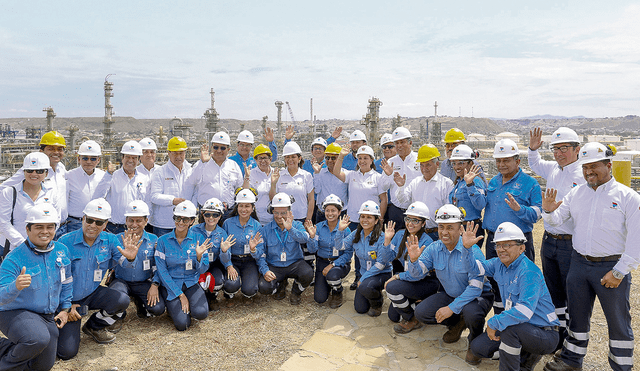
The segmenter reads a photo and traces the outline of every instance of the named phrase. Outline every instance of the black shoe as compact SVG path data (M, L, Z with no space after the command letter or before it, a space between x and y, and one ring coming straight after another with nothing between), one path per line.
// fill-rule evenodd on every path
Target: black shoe
M286 279L280 283L275 294L273 296L275 300L283 300L286 296L286 289L288 285L288 280Z
M354 280L354 281L349 287L349 289L353 291L357 289L358 287L358 280Z
M290 298L290 304L293 305L299 305L301 302L301 298L300 294L296 293L293 291L291 291Z
M377 317L381 315L382 311L382 307L371 307L367 313L367 315L371 316L372 317Z
M111 325L107 327L106 326L106 330L112 333L112 334L116 334L117 333L122 329L124 321L123 319L118 319L120 320L117 320Z
M522 352L521 356L520 365L520 370L523 371L534 371L535 367L541 359L542 355L523 352Z
M331 293L329 300L329 307L332 309L336 309L340 307L343 303L343 294L341 290L339 293Z
M150 315L146 309L146 308L143 302L138 298L134 296L133 297L133 301L136 307L136 311L137 317L142 318L142 319L150 317Z
M218 311L220 308L220 303L217 299L217 298L218 297L213 294L209 294L211 295L207 295L208 304L209 308L209 311Z
M561 360L557 360L559 361L553 361L549 362L544 366L543 370L546 371L581 371L583 367L573 367L567 364L563 361Z

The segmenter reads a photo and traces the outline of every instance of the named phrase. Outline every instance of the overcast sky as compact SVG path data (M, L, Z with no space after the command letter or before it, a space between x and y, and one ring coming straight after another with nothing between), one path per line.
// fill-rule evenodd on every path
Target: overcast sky
M210 104L209 88L216 90L216 106L221 118L260 119L267 114L272 121L276 118L275 100L289 101L298 122L309 118L309 99L313 97L314 113L318 119L357 119L366 113L367 100L374 95L382 101L381 116L433 116L433 101L438 101L438 114L456 116L472 116L514 118L541 114L598 117L640 114L640 5L631 1L536 1L525 7L523 1L233 1L46 1L4 1L0 9L0 117L44 117L43 108L51 105L59 117L104 116L103 80L108 73L113 84L115 115L142 118L200 117Z

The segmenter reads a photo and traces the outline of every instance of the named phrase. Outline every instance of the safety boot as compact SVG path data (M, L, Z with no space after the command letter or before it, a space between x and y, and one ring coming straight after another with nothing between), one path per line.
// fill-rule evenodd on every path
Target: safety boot
M275 300L283 300L286 296L286 289L288 285L288 280L286 279L280 283L275 294L273 296Z
M448 330L443 336L443 341L446 343L454 343L460 339L462 331L466 328L466 324L462 315L459 320L455 325L451 326Z

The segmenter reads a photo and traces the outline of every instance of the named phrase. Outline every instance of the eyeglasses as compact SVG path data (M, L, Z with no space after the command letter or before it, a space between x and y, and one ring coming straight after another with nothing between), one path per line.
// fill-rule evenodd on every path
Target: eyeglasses
M382 149L391 149L395 148L395 145L382 145Z
M240 142L238 142L238 147L248 148L252 147L252 144L248 143Z
M337 160L338 156L326 156L325 154L325 159L329 161L333 161Z
M193 217L187 217L175 215L174 214L173 219L176 223L183 222L184 224L188 224L196 219Z
M287 212L289 211L279 212L274 211L273 214L275 216L285 216L289 213Z
M216 145L212 146L213 150L219 150L224 151L229 147L225 146L219 146Z
M462 161L450 161L451 165L454 166L463 166L467 165L469 161L465 160L460 160Z
M269 156L259 156L254 159L257 161L264 161L271 160L271 157Z
M85 215L85 222L90 225L90 224L94 224L94 223L99 227L103 225L107 222L106 220L92 219L94 218L86 217Z
M416 218L406 217L404 218L405 224L416 224L416 225L421 223L422 221L422 219Z
M312 149L312 151L323 151L325 150L324 147L320 146L314 146Z
M496 244L495 246L495 250L507 250L507 249L512 247L513 246L517 246L521 244L515 243L511 243L509 244Z
M570 148L575 148L575 146L571 145L569 146L566 145L557 147L556 146L552 147L552 151L555 152L559 151L562 153L566 153L569 149Z
M217 218L221 216L222 214L218 212L206 212L202 215L206 218Z
M89 161L96 162L98 159L98 157L88 157L86 156L81 158L82 161Z
M31 173L35 172L37 174L43 174L48 170L44 169L35 169L37 170L31 169L25 169L24 172L27 173Z

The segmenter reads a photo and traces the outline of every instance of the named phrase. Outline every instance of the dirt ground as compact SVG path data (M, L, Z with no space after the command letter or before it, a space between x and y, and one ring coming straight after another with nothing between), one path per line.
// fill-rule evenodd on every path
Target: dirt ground
M206 320L195 323L187 332L177 332L166 314L160 317L142 320L136 317L133 305L128 309L130 314L125 321L124 327L113 344L101 346L83 334L78 356L68 361L58 361L52 370L200 370L208 369L229 370L275 370L298 350L301 345L320 327L332 310L325 305L317 305L313 300L312 290L307 290L303 295L303 303L298 306L291 306L287 300L279 301L263 297L252 300L233 299L235 306L228 308L223 305L220 311L212 313ZM608 341L606 321L597 302L591 323L589 350L584 363L584 370L608 370ZM639 281L636 273L633 280L630 303L633 329L636 334L640 334L640 294L636 288ZM539 247L542 236L542 222L538 222L534 231L537 253L536 258L539 266ZM635 364L640 364L640 353L637 348L634 357Z

